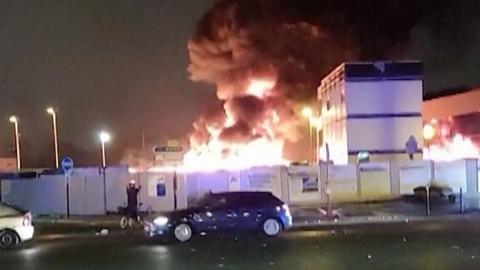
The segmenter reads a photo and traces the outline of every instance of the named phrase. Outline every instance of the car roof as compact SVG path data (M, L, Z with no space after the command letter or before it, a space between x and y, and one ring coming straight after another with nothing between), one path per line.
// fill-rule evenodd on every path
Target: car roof
M233 198L258 199L270 200L272 201L281 202L281 200L275 196L270 192L258 191L237 191L235 192L228 192L210 193L209 196L214 197L222 197Z
M258 191L236 191L234 192L226 192L210 193L210 195L217 196L272 196L274 195L270 192Z

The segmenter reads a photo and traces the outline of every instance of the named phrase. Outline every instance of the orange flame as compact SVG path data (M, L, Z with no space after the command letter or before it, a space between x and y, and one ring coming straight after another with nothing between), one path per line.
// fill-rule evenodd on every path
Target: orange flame
M267 97L270 92L271 89L275 86L275 82L273 80L263 79L256 79L252 80L247 88L246 93L260 98Z
M457 133L452 139L448 141L444 141L442 145L435 144L430 146L425 149L424 154L425 158L437 161L450 161L459 159L470 158L480 158L480 148L472 142L472 140L463 136Z
M274 127L278 124L280 120L278 112L273 109L269 109L266 113L260 124L253 129L254 134L264 134L260 137L257 137L249 141L241 143L227 142L220 140L220 133L222 128L229 127L233 125L236 121L225 110L226 119L223 124L223 127L207 127L210 136L210 140L203 144L193 147L185 154L181 170L190 171L239 170L257 166L263 166L284 165L288 163L283 157L284 138L277 138ZM246 94L255 96L261 99L268 97L272 89L275 85L275 81L266 79L255 79L251 81L246 89Z

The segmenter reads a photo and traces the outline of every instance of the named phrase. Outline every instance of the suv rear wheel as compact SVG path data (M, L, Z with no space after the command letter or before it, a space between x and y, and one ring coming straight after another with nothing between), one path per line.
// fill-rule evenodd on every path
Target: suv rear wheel
M262 230L264 234L270 237L274 237L279 235L282 231L282 225L277 219L273 218L268 218L270 219L265 220L262 225Z

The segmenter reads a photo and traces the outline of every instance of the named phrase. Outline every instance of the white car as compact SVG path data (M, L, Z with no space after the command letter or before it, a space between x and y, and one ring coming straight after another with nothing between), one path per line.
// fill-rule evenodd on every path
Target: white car
M32 217L30 212L5 204L0 202L0 248L11 248L16 246L22 242L32 239L34 234L34 228L32 225Z

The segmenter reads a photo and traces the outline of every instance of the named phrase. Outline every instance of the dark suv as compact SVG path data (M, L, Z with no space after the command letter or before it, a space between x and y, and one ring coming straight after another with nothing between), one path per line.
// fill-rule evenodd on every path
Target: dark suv
M191 207L183 210L168 212L156 217L152 222L145 226L145 231L150 237L159 236L172 236L177 240L183 242L190 240L193 235L214 232L260 231L266 235L272 237L279 235L282 231L291 227L292 223L292 217L288 206L272 194L268 192L226 192L224 193L212 193L208 194Z

